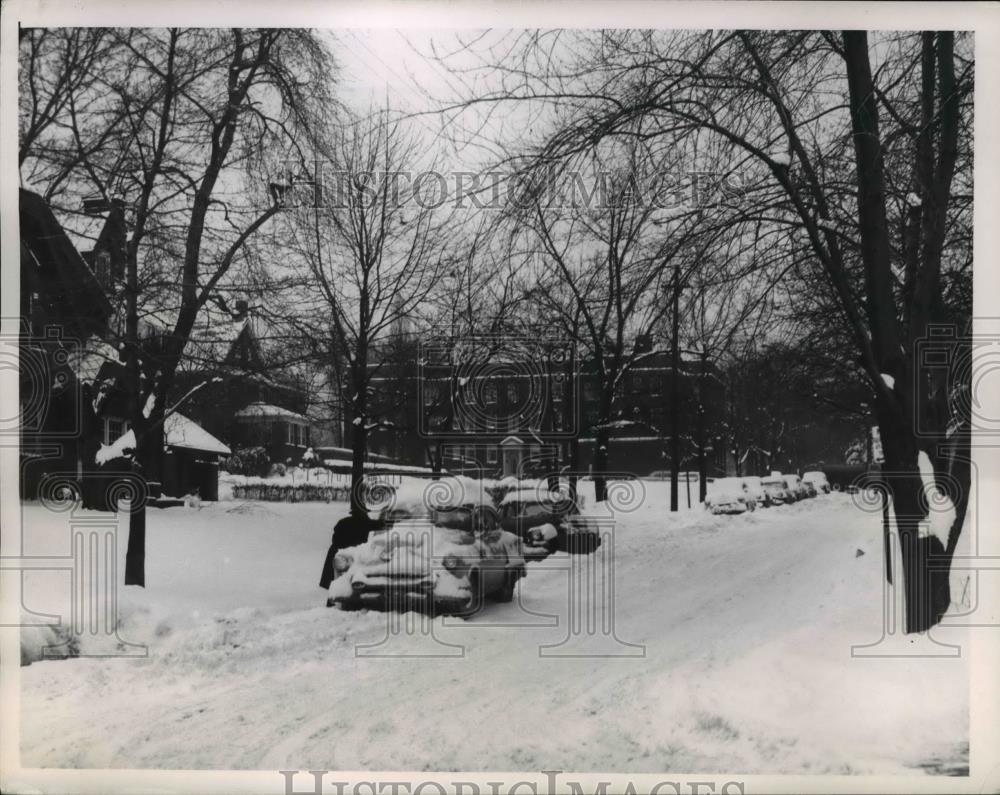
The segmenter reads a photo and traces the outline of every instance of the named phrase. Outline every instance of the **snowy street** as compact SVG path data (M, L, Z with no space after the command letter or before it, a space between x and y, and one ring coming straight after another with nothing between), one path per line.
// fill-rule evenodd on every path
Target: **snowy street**
M967 766L969 680L966 659L851 659L851 644L875 643L881 635L882 545L880 514L860 511L847 495L837 493L735 517L666 512L666 483L646 482L646 498L636 511L616 517L614 541L614 648L644 656L561 658L540 656L540 649L566 638L569 595L565 554L529 564L517 604L491 604L472 621L436 618L430 639L412 613L410 630L375 650L388 654L435 653L424 657L357 657L356 647L382 642L395 615L327 609L317 581L333 522L345 513L345 505L231 502L150 512L146 588L120 591L121 638L150 648L148 658L45 660L21 668L21 751L25 766L304 769L668 771L739 770L749 773L912 773L927 765ZM30 554L60 554L68 532L67 518L26 503L23 512ZM25 605L36 611L65 612L69 576L26 572ZM958 630L939 629L934 637L959 644ZM44 633L28 631L23 643L37 643Z

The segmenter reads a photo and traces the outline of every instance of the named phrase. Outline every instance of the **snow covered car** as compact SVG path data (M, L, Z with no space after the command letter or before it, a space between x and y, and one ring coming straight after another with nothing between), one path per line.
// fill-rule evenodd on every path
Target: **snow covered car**
M748 495L753 499L757 506L764 507L769 507L771 503L770 498L764 488L760 477L754 476L744 476L743 480Z
M518 581L526 572L518 537L499 529L497 512L480 490L442 481L433 481L398 493L379 514L380 529L371 533L366 543L339 550L333 558L334 578L329 587L327 603L345 609L372 607L384 609L419 609L432 613L468 616L480 611L484 599L511 602Z
M715 514L739 514L754 510L757 503L749 493L743 479L738 477L726 477L716 479L707 485L707 494L704 502L705 508Z
M832 489L825 473L821 471L810 471L803 474L802 479L804 483L810 484L815 488L818 493L828 494Z
M366 543L338 551L334 558L335 577L329 588L329 603L344 609L371 607L385 609L417 609L432 613L469 616L479 611L486 598L506 603L512 600L518 580L525 575L525 562L520 553L520 542L514 535L498 529L475 535L457 529L419 523L397 522L391 528L373 533Z
M762 484L769 500L772 505L779 505L789 503L795 501L795 497L789 492L784 479L780 474L762 478Z
M801 500L810 496L807 489L802 483L798 475L792 474L785 474L783 477L788 492L793 496L794 500Z
M579 514L579 509L559 493L551 494L542 489L523 489L505 494L499 506L501 528L522 539L524 558L531 560L543 558L555 551L586 554L595 551L601 544L599 528L594 521Z

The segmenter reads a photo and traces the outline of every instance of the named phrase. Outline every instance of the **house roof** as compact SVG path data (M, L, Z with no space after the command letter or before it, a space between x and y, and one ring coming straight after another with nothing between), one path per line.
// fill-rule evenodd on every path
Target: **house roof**
M192 330L185 347L185 358L190 369L218 368L227 362L236 343L245 332L250 335L250 345L257 349L257 340L249 318L234 319L227 314L206 310L202 311L198 324Z
M22 275L25 268L34 269L34 280L58 310L60 317L51 319L62 323L79 323L93 331L102 330L112 313L111 304L87 263L74 246L49 206L40 195L20 188L19 205Z
M295 420L303 422L308 422L308 418L303 415L281 407L261 402L255 402L236 412L234 417L241 418L261 418L284 419Z
M164 442L165 446L226 455L232 454L230 448L192 420L181 414L174 412L164 419ZM95 463L100 464L125 455L127 450L135 450L136 440L133 430L129 429L110 445L101 445L95 456Z
M167 416L164 422L165 444L169 447L174 447L228 455L232 452L230 448L192 420L176 412Z
M99 378L102 371L106 365L121 365L118 349L96 337L90 337L81 347L73 349L67 352L66 363L80 383L92 383Z

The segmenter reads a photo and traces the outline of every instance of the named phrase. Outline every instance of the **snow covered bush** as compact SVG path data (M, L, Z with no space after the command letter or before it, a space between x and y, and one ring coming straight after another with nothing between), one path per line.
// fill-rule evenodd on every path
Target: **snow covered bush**
M255 482L243 484L234 484L232 488L234 498L267 502L283 502L346 501L349 496L349 488L345 486L331 486L312 483L303 483L294 485L277 483L273 484Z
M220 461L220 469L233 474L260 477L266 477L270 469L270 459L265 448L260 446L245 448L237 448L229 458Z

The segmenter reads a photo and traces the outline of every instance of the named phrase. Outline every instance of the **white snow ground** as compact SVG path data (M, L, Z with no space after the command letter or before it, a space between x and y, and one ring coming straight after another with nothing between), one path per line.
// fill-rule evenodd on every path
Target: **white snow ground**
M345 613L326 608L317 582L333 522L346 511L344 505L221 503L149 512L147 589L125 588L120 593L121 638L149 645L149 657L46 660L21 668L22 765L46 767L465 770L686 771L739 770L749 773L912 773L936 760L939 767L966 765L969 698L966 659L852 659L850 645L876 642L881 635L882 566L880 514L860 511L841 493L736 517L712 517L697 509L670 516L665 509L668 483L647 481L645 502L616 521L614 612L618 639L645 647L644 657L540 658L539 645L557 643L567 634L568 594L565 555L530 566L520 594L524 609L558 616L559 626L506 626L523 616L517 604L495 604L471 621L436 619L435 638L464 647L464 657L358 657L356 646L382 642L394 617L376 612ZM35 505L25 505L25 554L66 554L68 519ZM68 575L30 571L24 577L28 608L66 614ZM418 632L397 636L382 652L441 652L444 648ZM941 641L962 642L961 629L939 631ZM22 635L28 648L46 634L31 629Z

